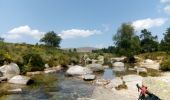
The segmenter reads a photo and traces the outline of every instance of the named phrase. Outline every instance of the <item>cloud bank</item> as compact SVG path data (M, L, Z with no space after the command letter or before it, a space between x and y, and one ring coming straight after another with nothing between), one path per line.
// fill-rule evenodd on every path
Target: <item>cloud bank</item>
M10 40L23 38L24 37L28 37L28 36L33 38L36 39L40 39L44 34L44 32L40 32L39 30L30 28L28 25L24 25L26 26L20 26L12 29L5 34L2 35L2 37L4 37L6 39L10 39Z
M137 30L148 29L154 27L158 27L163 25L163 23L164 25L167 20L166 18L158 18L154 19L148 18L146 19L137 20L133 22L132 21L132 26Z
M59 34L63 40L64 39L77 38L83 38L98 34L101 34L101 31L97 30L90 30L76 29L71 29L69 30L65 30L60 33L62 34Z

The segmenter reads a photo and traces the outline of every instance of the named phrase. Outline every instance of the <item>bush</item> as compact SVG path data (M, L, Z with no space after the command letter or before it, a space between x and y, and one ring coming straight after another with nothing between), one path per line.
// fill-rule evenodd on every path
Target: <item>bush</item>
M170 71L170 60L165 60L167 61L163 61L160 65L160 70L165 71Z
M0 65L3 65L6 61L6 63L10 63L12 61L11 56L8 52L0 51Z
M44 69L44 63L40 55L36 53L27 53L29 54L25 54L23 57L24 65L23 71L39 71Z

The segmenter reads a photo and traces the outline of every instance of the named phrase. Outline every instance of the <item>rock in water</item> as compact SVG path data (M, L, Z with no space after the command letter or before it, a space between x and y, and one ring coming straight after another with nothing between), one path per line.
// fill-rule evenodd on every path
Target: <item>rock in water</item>
M13 77L7 82L15 84L20 84L27 85L33 82L34 81L30 79L32 78L25 76L18 75Z
M124 71L125 71L125 67L124 63L120 62L116 62L114 63L113 64L113 70L116 71L121 71L119 72Z
M91 81L95 79L96 78L95 75L84 75L83 78L85 81Z
M96 72L99 71L103 71L104 70L104 66L103 68L102 64L90 64L85 67L92 69L91 70Z
M0 67L0 71L4 74L2 75L8 79L12 78L13 76L18 75L20 74L20 70L17 64L13 63L8 64L10 65L2 65L4 66Z
M137 68L136 71L137 69L137 74L144 73L148 74L147 73L147 69L145 68Z
M8 90L8 92L13 94L22 93L22 89L20 88L16 89L14 89Z
M91 74L93 72L89 69L81 66L75 65L77 66L73 66L69 68L66 72L67 75L74 75L72 76L78 75L82 75Z

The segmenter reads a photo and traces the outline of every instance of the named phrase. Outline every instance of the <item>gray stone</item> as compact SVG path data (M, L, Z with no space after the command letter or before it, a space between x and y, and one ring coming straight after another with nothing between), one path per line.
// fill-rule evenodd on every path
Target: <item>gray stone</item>
M99 71L103 71L104 70L104 66L103 68L102 64L90 64L85 67L87 67L91 69L91 70L96 72Z
M47 74L51 73L55 73L57 71L53 69L49 69L47 70L46 70L43 72Z
M104 86L105 85L109 84L111 82L109 80L101 79L97 79L95 82L95 84Z
M37 71L33 72L28 72L25 74L29 76L42 74L45 72L41 71Z
M147 69L145 68L137 68L137 74L143 73L147 73Z
M80 66L76 65L77 66L73 66L69 68L66 72L67 75L74 75L72 76L79 75L84 75L93 73L91 70L85 67Z
M94 100L96 99L86 98L77 98L77 100Z
M124 71L125 71L125 67L124 63L120 62L116 62L114 63L113 64L113 70L116 71L121 71L119 72Z
M97 77L94 75L83 75L83 79L86 81L90 81L95 79Z
M4 74L2 75L8 79L12 78L13 76L18 75L20 74L20 70L17 64L13 63L8 64L10 65L4 65L0 67L0 71Z
M22 89L20 88L16 89L12 89L7 91L9 93L14 94L18 93L22 93Z
M31 81L31 78L26 76L25 76L18 75L13 77L9 80L7 81L10 83L17 84L21 84L26 85L30 82L28 81Z
M0 81L7 81L7 78L5 77L0 77Z
M111 58L111 62L113 63L114 62L123 62L124 61L126 57L114 57L116 58Z
M49 68L49 65L47 64L43 65L46 67L44 68Z

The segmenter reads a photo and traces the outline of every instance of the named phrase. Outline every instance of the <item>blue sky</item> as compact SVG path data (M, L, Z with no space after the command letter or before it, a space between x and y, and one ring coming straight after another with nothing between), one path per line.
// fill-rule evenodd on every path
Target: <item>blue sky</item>
M115 33L122 23L127 22L131 22L135 28L138 35L141 29L146 28L152 32L153 34L158 36L160 41L161 40L166 29L166 28L170 27L170 0L0 0L0 36L5 38L5 41L10 42L23 42L35 44L42 37L44 33L50 31L54 31L63 38L61 45L62 48L75 47L83 47L87 46L94 47L100 47L98 48L106 47L113 44L112 38Z

